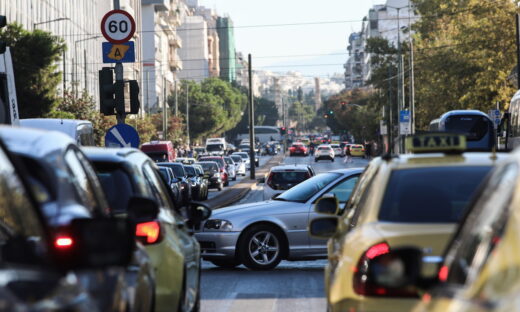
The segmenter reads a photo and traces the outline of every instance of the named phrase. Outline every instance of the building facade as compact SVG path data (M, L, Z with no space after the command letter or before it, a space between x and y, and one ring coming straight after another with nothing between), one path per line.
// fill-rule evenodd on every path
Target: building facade
M179 74L179 79L201 81L209 77L209 58L207 28L207 24L202 16L186 16L184 19L179 31L183 40L183 47L180 49L179 54L184 64L183 69Z

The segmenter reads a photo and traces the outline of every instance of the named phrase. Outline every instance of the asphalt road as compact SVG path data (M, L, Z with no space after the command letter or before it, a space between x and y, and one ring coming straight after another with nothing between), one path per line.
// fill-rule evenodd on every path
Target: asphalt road
M277 311L281 312L292 311L298 312L325 311L326 307L324 295L323 270L326 260L300 261L295 262L285 261L281 262L279 266L273 270L265 272L250 271L243 266L232 269L221 269L208 262L203 262L202 270L201 291L202 296L201 311L206 312L237 312L248 311L252 312ZM313 157L286 157L284 164L302 163L311 164L317 173L348 167L365 167L369 161L359 158L354 158L348 163L345 158L337 158L335 162L323 161L315 163ZM240 203L256 202L262 200L263 185L257 185Z

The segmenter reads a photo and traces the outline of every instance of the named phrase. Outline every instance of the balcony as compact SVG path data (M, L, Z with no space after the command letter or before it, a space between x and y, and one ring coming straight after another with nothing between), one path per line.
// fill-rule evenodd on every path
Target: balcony
M169 23L173 25L178 27L179 26L182 24L181 17L180 13L175 10L169 10L168 13L167 18Z
M154 5L155 10L158 11L168 11L170 8L170 0L141 0L141 4L144 5Z
M177 49L182 48L182 41L180 37L176 34L169 40L170 47L177 48Z
M182 70L182 62L175 53L174 55L170 54L168 61L170 68L171 71L178 71Z

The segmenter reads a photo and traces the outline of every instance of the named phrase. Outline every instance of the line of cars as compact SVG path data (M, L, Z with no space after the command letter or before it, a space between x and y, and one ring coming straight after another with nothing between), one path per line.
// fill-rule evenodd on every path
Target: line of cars
M1 242L0 273L3 277L0 286L1 309L8 311L46 311L50 310L83 311L198 311L200 304L200 246L192 234L211 213L202 203L192 202L179 209L174 202L174 196L154 161L137 149L79 148L71 138L61 133L14 127L0 127L0 238Z

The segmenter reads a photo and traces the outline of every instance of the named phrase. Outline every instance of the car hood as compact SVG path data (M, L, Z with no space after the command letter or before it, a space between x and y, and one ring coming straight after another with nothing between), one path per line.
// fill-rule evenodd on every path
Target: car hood
M268 213L272 216L274 211L277 214L283 213L287 208L294 207L294 205L300 205L302 203L271 200L266 200L268 201L264 201L246 204L232 206L219 209L213 210L211 217L211 219L228 219L242 217L242 216L253 217L257 215L265 215Z

